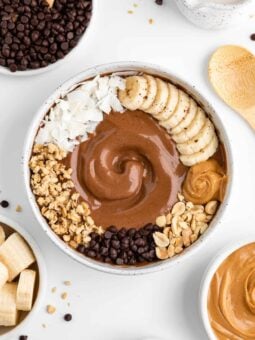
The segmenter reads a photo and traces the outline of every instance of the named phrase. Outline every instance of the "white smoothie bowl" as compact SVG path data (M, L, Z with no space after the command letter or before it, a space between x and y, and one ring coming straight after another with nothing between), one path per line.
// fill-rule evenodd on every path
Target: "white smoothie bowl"
M207 307L207 299L211 281L215 273L224 260L235 251L242 247L251 243L255 242L254 234L249 237L248 235L245 239L229 245L219 252L216 256L209 264L203 276L201 283L199 295L200 307L200 313L205 330L210 340L217 340L215 335L210 324Z
M64 57L64 58L58 60L54 63L47 65L49 66L39 68L37 69L29 69L24 71L20 71L12 72L6 67L0 66L0 74L16 77L30 76L34 76L48 72L56 69L65 63L67 63L71 58L74 55L78 52L81 46L87 44L87 40L89 39L90 35L94 28L95 22L95 13L97 12L98 0L93 0L92 15L90 20L88 24L88 26L75 47L70 50Z
M168 71L158 66L144 63L134 62L118 62L97 66L89 69L73 77L57 89L46 101L36 114L29 129L24 151L23 164L25 185L29 201L36 217L38 221L46 233L56 245L71 257L81 263L98 270L116 274L127 275L135 275L149 273L159 271L183 261L187 257L195 252L211 235L215 229L220 223L230 198L233 173L232 158L232 154L229 141L224 126L216 113L206 100L191 86L177 78ZM187 248L180 254L171 259L153 263L145 266L131 267L125 267L113 266L105 263L101 263L92 259L88 258L72 249L57 236L51 229L41 214L30 186L30 171L28 166L35 137L37 133L40 123L57 98L68 92L73 85L92 78L99 74L115 73L126 74L128 72L146 72L169 80L189 93L205 110L212 119L217 130L220 139L223 143L225 147L228 170L228 183L224 201L221 205L209 228L194 244Z
M20 234L31 248L33 252L36 259L37 270L37 274L39 278L37 282L38 282L38 287L37 292L32 309L18 324L17 326L11 327L0 327L0 339L10 339L11 337L18 336L22 335L23 331L33 320L33 319L41 307L43 303L45 293L47 285L47 275L45 263L40 249L32 237L16 222L4 216L0 216L0 223L4 224Z
M222 29L236 25L240 24L246 20L247 20L250 15L252 15L255 8L255 4L254 0L221 0L223 1L215 0L175 0L180 10L186 18L196 25L202 28L207 29L216 29L214 30Z

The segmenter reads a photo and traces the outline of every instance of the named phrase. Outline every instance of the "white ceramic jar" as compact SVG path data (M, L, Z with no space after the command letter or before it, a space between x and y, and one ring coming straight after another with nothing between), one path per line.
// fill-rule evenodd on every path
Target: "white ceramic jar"
M175 0L180 10L186 18L196 25L203 28L208 29L222 29L236 25L238 25L248 19L249 16L255 13L255 0Z

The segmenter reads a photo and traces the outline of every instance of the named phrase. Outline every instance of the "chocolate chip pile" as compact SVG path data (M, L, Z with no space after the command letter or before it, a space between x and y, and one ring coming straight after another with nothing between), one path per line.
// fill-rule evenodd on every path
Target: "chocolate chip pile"
M0 0L0 65L9 68L12 72L45 67L64 57L71 49L75 47L87 27L91 17L92 5L92 0L55 0L54 5L51 9L45 0Z
M137 230L133 228L129 229L121 228L123 229L118 230L113 226L109 227L104 234L100 235L94 233L90 234L91 240L88 246L80 245L78 246L77 250L87 256L106 263L110 263L120 265L135 265L139 263L152 262L157 260L154 240L152 235L155 231L159 231L160 229L157 225L149 224Z

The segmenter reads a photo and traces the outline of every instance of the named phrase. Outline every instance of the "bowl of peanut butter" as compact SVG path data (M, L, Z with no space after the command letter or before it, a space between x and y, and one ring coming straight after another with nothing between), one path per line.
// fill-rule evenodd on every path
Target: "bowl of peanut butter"
M201 303L200 307L203 322L207 333L210 339L218 339L222 340L233 339L243 339L241 340L255 339L255 242L249 240L242 241L227 248L217 256L209 266L205 274L201 287Z
M228 137L219 117L207 101L191 86L176 77L172 73L157 66L138 62L120 62L94 67L79 74L58 88L37 112L29 129L24 156L24 171L26 188L31 206L41 226L58 247L78 261L93 268L107 272L130 275L156 271L179 262L200 247L209 237L221 220L229 200L232 178L232 156Z

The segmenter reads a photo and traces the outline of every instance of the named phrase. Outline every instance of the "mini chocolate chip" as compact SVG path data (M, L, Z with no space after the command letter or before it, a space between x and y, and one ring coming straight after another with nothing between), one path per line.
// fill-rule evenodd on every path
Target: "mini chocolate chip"
M104 235L106 239L110 239L112 237L112 233L110 231L106 231Z
M120 258L117 258L116 263L118 265L123 265L124 264L124 260Z
M7 208L9 206L9 202L5 200L3 200L3 202L2 200L0 204L2 208Z
M81 244L79 244L77 248L77 251L81 253L84 253L85 249L85 246Z
M163 0L155 0L155 3L158 5L162 5L163 4Z
M68 322L72 320L72 315L70 314L65 314L64 316L64 320Z
M21 335L20 337L19 335L19 340L27 340L28 338L28 336L26 335Z
M254 41L255 41L255 33L253 33L252 35L251 33L250 39Z

